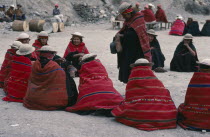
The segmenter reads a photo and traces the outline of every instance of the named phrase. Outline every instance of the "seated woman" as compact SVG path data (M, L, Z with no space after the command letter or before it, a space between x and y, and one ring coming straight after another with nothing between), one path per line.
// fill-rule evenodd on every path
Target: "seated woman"
M4 101L19 102L23 102L23 99L26 93L28 85L28 81L31 71L31 66L32 64L30 58L31 54L35 49L35 48L27 44L22 44L19 49L16 53L18 55L14 55L11 64L10 73L5 81L5 85L4 90L6 93L6 97L3 98Z
M184 103L181 104L178 109L178 123L182 128L186 129L204 131L202 130L210 131L210 91L210 59L204 59L204 60L198 63L200 72L195 72L188 86L188 88L186 94Z
M186 72L193 72L197 71L197 66L196 61L198 61L196 50L196 49L192 42L193 36L190 34L186 34L184 37L183 41L180 42L175 51L174 54L173 58L170 64L170 69L171 71Z
M201 31L201 35L204 36L210 36L210 20L206 20L206 22L203 27Z
M96 55L94 54L87 54L82 57L82 65L80 70L79 71L80 79L80 83L78 89L79 89L79 93L78 97L77 102L74 106L66 108L66 111L73 112L77 113L81 115L86 115L91 113L95 113L95 115L102 115L111 116L110 111L121 103L123 99L122 97L116 90L113 86L113 84L110 78L109 78L105 68L98 59L95 59Z
M186 25L184 21L183 20L182 16L177 16L176 20L173 22L171 29L169 33L169 35L184 35L185 33L185 29Z
M73 66L77 68L78 70L80 69L79 66L80 68L79 62L79 58L83 56L84 54L88 54L89 52L85 45L85 43L83 43L83 39L84 37L81 33L77 32L76 32L72 34L72 37L70 42L64 54L64 58L67 60L72 62Z
M176 128L176 119L177 111L173 101L168 90L164 86L161 81L157 78L151 70L152 63L145 59L142 58L137 60L134 64L131 64L132 70L126 87L126 91L125 100L117 107L110 112L115 116L116 120L117 121L126 125L134 127L141 130L145 130L150 131L154 130L165 129Z
M35 50L32 54L32 57L35 61L39 55L39 52L35 52L40 49L42 49L40 48L46 45L47 45L48 40L49 36L47 32L43 31L41 31L38 35L36 40L35 41L32 45L34 48L35 46Z
M67 73L65 73L64 69L59 66L56 62L52 61L53 57L55 56L56 52L51 46L44 46L37 52L40 52L40 59L35 61L35 63L33 63L31 76L30 76L27 94L26 95L24 99L24 106L30 109L37 110L52 110L63 109L67 106L71 106L72 105L76 102L77 96L77 91L76 86L72 88L72 83L68 83L70 77L66 76Z
M10 49L8 49L5 55L5 57L1 67L0 74L0 88L4 88L4 82L8 75L10 71L11 66L11 62L14 55L16 55L16 51L19 49L22 44L22 43L18 41L14 41L13 44L12 44Z
M166 71L164 68L163 70L165 58L162 52L158 41L156 37L158 36L156 35L154 30L152 29L151 29L147 31L147 33L149 37L150 44L152 57L152 62L155 64L152 66L152 70L154 70L156 72L166 72Z
M193 18L188 18L188 20L186 26L186 33L188 33L192 35L193 36L200 36L200 33L199 26L198 22L193 20Z

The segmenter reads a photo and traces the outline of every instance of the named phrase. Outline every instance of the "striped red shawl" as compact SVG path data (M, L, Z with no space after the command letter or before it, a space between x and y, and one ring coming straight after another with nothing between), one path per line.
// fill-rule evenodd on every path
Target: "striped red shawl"
M137 66L132 69L126 88L126 97L124 101L116 108L111 113L115 116L117 121L129 126L131 126L143 130L149 131L154 130L174 128L176 127L176 119L177 111L173 101L171 98L170 93L164 86L160 80L159 81L148 66Z
M24 106L30 109L39 110L54 110L66 107L68 102L68 99L66 85L66 75L64 71L57 63L53 61L49 61L44 67L45 68L41 68L41 65L38 59L33 65L32 68L32 72L29 81L28 90L26 95L24 99Z
M4 88L4 84L5 80L7 77L10 71L12 58L15 54L16 56L16 50L14 49L8 49L5 55L5 57L1 67L0 74L0 88Z
M81 42L80 45L76 46L72 44L74 43L70 42L66 49L64 54L64 58L71 52L79 51L77 52L80 53L88 54L89 52L85 45L85 43Z
M210 131L210 73L195 72L188 86L188 87L185 98L185 102L179 106L178 110L179 112L179 118L178 122L181 127L189 129L202 129L206 130L206 129Z
M23 102L23 99L26 93L28 84L28 80L31 72L31 64L32 66L30 59L26 57L22 56L13 56L12 62L11 65L11 69L9 74L6 80L5 81L5 87L4 89L7 94L7 96L3 98L4 101L19 102Z
M74 106L66 108L67 111L73 112L81 110L84 111L88 110L107 109L112 109L118 106L123 99L113 86L113 84L110 78L109 78L105 68L98 59L90 62L83 64L79 72L80 75L79 92L77 103Z
M141 44L142 49L144 54L144 57L150 61L151 63L151 53L150 49L149 40L146 30L144 18L143 14L139 12L137 12L129 21L125 21L123 27L119 32L123 31L126 27L126 26L129 27L133 28L136 32L138 36L139 40Z

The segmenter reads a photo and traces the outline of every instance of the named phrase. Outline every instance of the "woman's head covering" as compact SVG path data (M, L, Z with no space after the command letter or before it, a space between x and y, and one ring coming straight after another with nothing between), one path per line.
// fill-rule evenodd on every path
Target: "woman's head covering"
M42 31L37 35L39 39L40 38L48 38L49 36L47 32L43 31Z
M35 51L35 48L28 44L22 44L19 49L16 53L18 55L26 55L30 54Z
M25 39L29 39L31 37L26 33L21 33L17 38L17 40Z
M177 19L183 20L183 17L181 15L177 15L176 18Z
M75 36L77 36L83 38L85 37L79 32L75 32L70 35Z
M147 31L147 33L152 35L157 36L157 35L153 29L151 29Z
M183 39L193 39L193 36L192 35L188 33L189 34L185 34Z
M55 7L58 7L60 5L56 4L55 3Z
M43 52L41 51L48 52L56 52L58 51L54 50L54 48L48 45L45 45L41 47L42 48L36 51Z
M123 2L119 7L119 13L122 14L124 12L126 12L126 9L128 13L129 12L131 11L132 13L131 9L132 10L131 6L132 8L132 5L126 2ZM128 8L130 10L128 11Z
M136 59L135 63L131 64L130 67L141 66L152 66L153 64L154 63L150 63L147 59L143 58L141 58L137 60Z
M159 3L157 6L158 8L162 8L162 7Z
M11 44L13 45L9 45L13 48L18 49L22 46L22 43L19 41L15 41Z
M89 59L90 58L94 58L98 55L91 53L89 54L85 54L82 58L81 62L83 62Z

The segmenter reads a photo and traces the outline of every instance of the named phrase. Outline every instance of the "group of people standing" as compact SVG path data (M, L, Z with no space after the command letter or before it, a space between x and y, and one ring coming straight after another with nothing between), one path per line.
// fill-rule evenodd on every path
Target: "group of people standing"
M119 80L127 84L125 97L124 99L115 88L105 68L99 59L95 59L97 55L89 52L83 41L84 36L78 32L72 33L72 37L67 47L63 57L56 55L57 52L48 44L49 37L46 32L40 32L37 37L33 45L29 45L30 38L28 34L24 33L20 34L16 41L11 45L11 49L8 49L0 73L0 82L6 96L2 99L6 101L21 102L27 108L35 110L64 110L82 115L89 115L87 114L97 115L114 116L117 121L129 126L148 131L154 130L176 128L176 122L185 129L200 130L210 131L210 127L209 98L208 93L210 86L210 59L206 59L200 62L195 62L199 65L198 70L201 72L195 72L188 87L184 104L180 104L178 112L168 90L164 86L162 82L154 75L152 69L162 72L165 72L163 68L165 58L161 51L159 43L153 30L146 31L144 17L141 12L135 12L128 3L122 3L119 10L125 20L123 28L116 34L114 42L117 50L119 74ZM186 60L189 59L189 55L195 57L197 56L196 52L192 45L192 37L189 33L177 48L176 54L186 55ZM80 78L78 87L79 93L77 92L77 88L73 78L76 76ZM180 48L185 47L184 51ZM177 57L177 63L180 58Z

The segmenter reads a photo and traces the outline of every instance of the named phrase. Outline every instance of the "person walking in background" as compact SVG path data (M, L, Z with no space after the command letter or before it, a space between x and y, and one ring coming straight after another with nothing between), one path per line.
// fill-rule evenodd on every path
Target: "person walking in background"
M145 22L152 22L156 21L156 19L152 9L149 9L148 5L147 4L144 8L144 10L140 11L144 14L144 18Z
M128 82L128 78L130 74L131 68L130 69L130 64L134 63L137 59L141 58L145 58L151 61L151 54L149 42L149 38L146 31L144 17L142 13L140 12L135 12L130 4L126 2L124 2L119 6L119 11L122 15L124 19L125 19L123 28L117 33L115 37L116 39L116 46L118 53L117 52L118 59L119 79L122 82L126 83Z
M186 72L193 72L197 71L197 66L196 61L198 61L198 59L196 49L194 45L193 44L193 36L190 34L186 34L183 39L179 44L176 49L174 53L174 55L171 61L170 65L170 69L171 71Z

